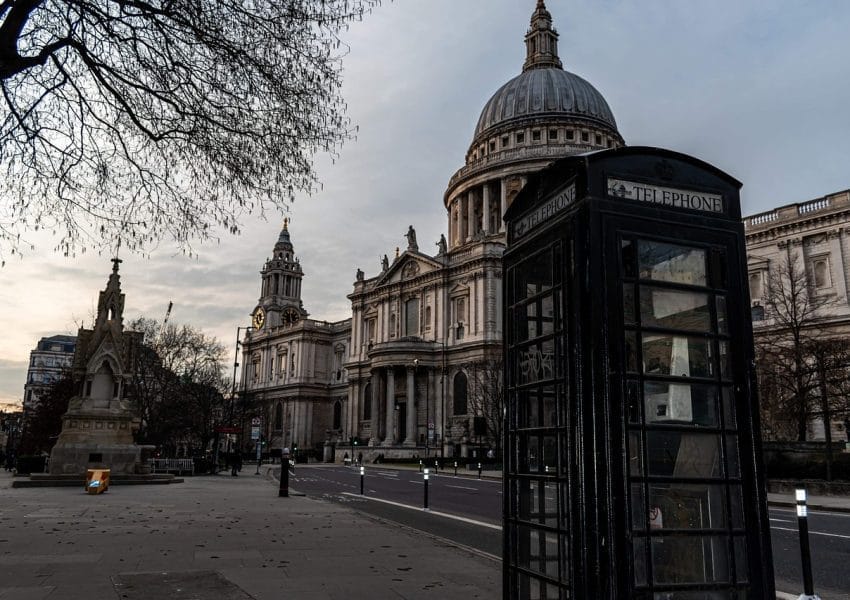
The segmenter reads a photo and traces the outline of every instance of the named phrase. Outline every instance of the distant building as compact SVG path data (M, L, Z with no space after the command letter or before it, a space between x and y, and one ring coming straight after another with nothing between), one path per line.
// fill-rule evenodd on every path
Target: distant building
M53 383L59 379L65 371L71 367L76 346L76 336L60 335L42 338L38 343L36 349L31 351L24 393L23 407L25 412L33 410L37 405L40 399Z
M793 259L800 272L805 274L806 293L816 300L817 309L811 323L820 336L850 336L850 225L850 189L807 201L780 207L744 218L748 258L748 271L754 331L757 338L775 330L776 325L770 321L765 309L767 298L769 281L789 256ZM824 440L823 420L815 417L809 425L808 439ZM832 423L833 440L842 440L846 434L846 424L844 415L839 415ZM771 437L770 427L765 427L766 436Z

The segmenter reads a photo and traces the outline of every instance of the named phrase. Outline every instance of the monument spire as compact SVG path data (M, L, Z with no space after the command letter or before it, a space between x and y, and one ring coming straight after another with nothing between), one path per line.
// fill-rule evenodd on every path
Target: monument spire
M537 4L531 18L530 28L526 34L525 39L527 50L527 56L523 68L523 72L533 69L544 68L564 68L558 54L558 33L552 26L552 17L546 8L544 0L537 0Z

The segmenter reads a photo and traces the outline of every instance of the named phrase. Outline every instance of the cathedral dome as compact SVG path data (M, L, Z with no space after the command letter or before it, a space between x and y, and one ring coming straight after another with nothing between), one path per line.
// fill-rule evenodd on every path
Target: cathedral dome
M485 136L494 128L518 126L525 120L552 117L560 119L579 120L617 131L616 122L609 106L604 98L588 81L561 68L530 68L502 86L489 100L482 111L476 128L474 138Z

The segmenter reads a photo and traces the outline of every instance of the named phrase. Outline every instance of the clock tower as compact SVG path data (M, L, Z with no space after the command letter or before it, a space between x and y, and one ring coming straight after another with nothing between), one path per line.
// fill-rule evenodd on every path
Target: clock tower
M273 250L272 257L267 260L261 272L262 277L261 294L259 301L252 314L252 323L255 329L271 328L292 326L309 315L302 307L301 294L301 285L303 273L300 263L295 256L288 228L289 219L285 219L284 224Z

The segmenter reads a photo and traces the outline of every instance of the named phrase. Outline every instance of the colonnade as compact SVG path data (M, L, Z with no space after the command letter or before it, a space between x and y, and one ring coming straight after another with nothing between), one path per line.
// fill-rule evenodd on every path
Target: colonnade
M507 208L508 185L505 177L494 181L489 181L465 189L452 198L449 204L449 242L450 248L460 246L474 239L478 234L489 235L504 232L504 222L502 218Z
M370 432L369 446L391 447L400 445L408 447L420 446L418 431L421 424L418 417L420 412L419 407L424 406L425 430L427 436L429 422L434 423L435 439L442 436L442 404L439 400L436 386L437 370L433 368L408 366L403 367L405 380L405 395L397 398L397 367L392 366L373 369L369 380L371 389ZM405 406L404 439L400 439L402 424L399 420L401 406ZM423 381L427 382L423 393L417 394L417 384Z

